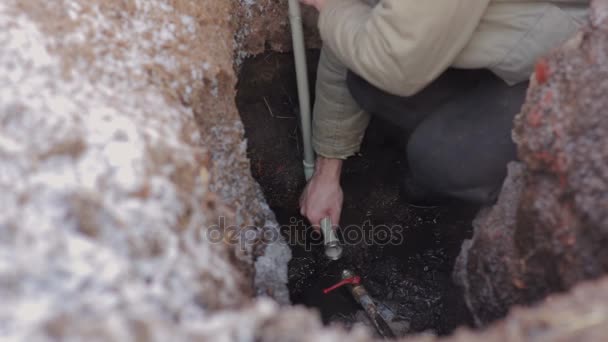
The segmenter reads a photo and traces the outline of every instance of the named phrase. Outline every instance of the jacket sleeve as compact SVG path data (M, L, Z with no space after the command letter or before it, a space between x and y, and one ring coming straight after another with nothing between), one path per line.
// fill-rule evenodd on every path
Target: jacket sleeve
M324 47L321 52L317 74L315 102L313 112L313 146L318 155L330 158L344 159L358 152L366 129L369 122L369 115L362 110L351 96L346 84L346 77L347 69L329 50Z
M319 18L319 28L324 44L350 69L375 86L395 95L410 96L416 93L430 83L449 67L471 38L488 5L491 0L383 0L373 8L359 0L327 0Z

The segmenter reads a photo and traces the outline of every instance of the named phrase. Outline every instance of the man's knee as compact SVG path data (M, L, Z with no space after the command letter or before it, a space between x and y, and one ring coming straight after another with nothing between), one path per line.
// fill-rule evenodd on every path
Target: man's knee
M412 134L407 145L407 157L410 171L414 180L420 185L432 191L436 192L442 188L441 184L445 181L445 177L442 177L441 172L443 165L441 165L441 161L429 156L434 145L430 138L421 133L419 129Z
M470 165L465 156L458 156L462 153L455 145L452 149L449 145L437 143L436 132L429 132L434 127L428 127L416 130L409 141L407 147L408 163L413 180L418 184L429 191L436 194L477 203L489 204L495 201L503 179L503 175L494 175L490 181L486 175L481 175L479 171L485 168L484 165Z

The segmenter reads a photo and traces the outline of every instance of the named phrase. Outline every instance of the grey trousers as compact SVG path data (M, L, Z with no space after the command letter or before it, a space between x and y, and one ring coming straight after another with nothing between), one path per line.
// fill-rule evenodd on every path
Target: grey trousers
M450 69L415 96L401 97L389 94L377 88L352 72L348 72L347 83L352 96L365 111L397 127L407 143L406 150L410 173L415 183L433 193L480 203L491 203L495 201L506 174L506 164L516 158L516 149L511 137L514 116L519 112L525 98L527 83L509 86L487 70L462 70Z

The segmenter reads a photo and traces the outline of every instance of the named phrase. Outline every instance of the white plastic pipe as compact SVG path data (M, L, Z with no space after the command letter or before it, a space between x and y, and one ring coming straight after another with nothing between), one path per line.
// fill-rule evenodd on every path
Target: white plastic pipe
M300 111L304 156L303 164L305 176L307 181L311 178L314 172L315 155L312 145L311 110L307 66L302 22L300 4L298 0L289 0L289 17L292 35L293 48L296 70L297 85ZM331 220L328 216L321 221L321 229L324 237L325 253L330 260L339 260L342 254L342 248L338 239L332 226Z
M303 163L306 180L310 179L314 172L314 167L315 157L312 145L311 114L310 98L306 57L302 22L300 4L298 0L289 0L289 17L292 35L293 48L295 63L298 94L300 110L304 155Z

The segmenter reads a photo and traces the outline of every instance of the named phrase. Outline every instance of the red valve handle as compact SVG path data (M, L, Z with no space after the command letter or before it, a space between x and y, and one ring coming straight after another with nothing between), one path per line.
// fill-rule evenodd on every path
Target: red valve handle
M336 290L336 289L348 284L356 285L360 285L361 280L359 276L355 276L350 278L344 279L336 284L330 287L323 290L323 294L327 294L332 291Z

